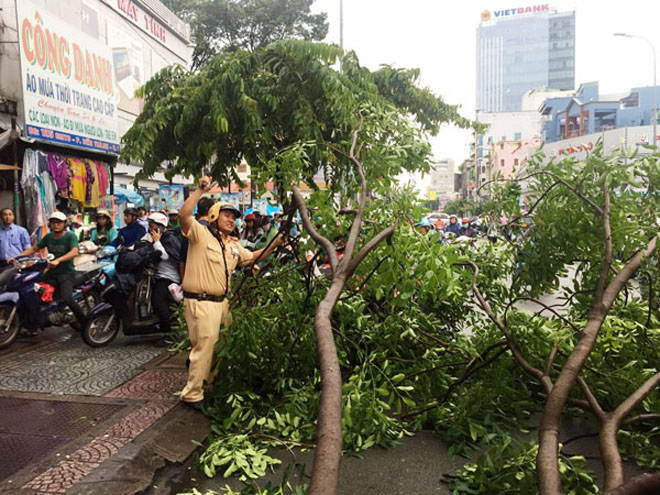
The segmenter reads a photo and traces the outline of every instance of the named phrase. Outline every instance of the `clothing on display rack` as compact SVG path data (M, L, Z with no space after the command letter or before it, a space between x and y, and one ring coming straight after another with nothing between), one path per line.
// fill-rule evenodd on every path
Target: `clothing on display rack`
M64 156L27 148L24 155L24 164L21 179L21 186L23 190L28 228L30 232L40 238L45 235L48 215L56 210L68 212L78 210L68 200L79 202L79 208L97 208L100 204L100 198L108 194L110 182L110 174L108 165L99 161ZM41 228L42 232L36 232Z

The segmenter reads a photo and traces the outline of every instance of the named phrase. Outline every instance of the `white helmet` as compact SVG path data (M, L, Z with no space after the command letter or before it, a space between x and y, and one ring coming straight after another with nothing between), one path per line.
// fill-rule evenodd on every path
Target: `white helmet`
M58 211L54 211L49 217L48 220L56 220L61 221L66 223L67 219L66 215L62 212Z
M161 213L151 213L153 214L149 215L148 220L161 225L164 227L167 227L169 222L168 218L163 214Z

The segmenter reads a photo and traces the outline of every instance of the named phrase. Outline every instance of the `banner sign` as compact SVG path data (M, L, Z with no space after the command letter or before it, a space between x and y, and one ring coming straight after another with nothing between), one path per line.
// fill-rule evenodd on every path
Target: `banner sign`
M21 74L26 131L28 137L60 144L107 153L118 154L120 150L117 123L116 99L113 81L112 51L105 44L85 34L48 11L32 4L30 0L21 0L17 4Z
M550 13L550 4L542 4L540 5L530 6L499 10L492 11L488 10L482 11L481 16L481 22L487 22L493 19L493 13L495 18L503 18L513 16L517 16L535 13Z
M158 189L158 197L159 195L158 206L159 209L179 209L184 203L184 185L160 185Z

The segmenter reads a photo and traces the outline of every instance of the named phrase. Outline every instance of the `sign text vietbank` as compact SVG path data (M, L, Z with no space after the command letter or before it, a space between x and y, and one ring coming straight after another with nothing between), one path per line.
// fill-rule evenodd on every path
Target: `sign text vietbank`
M512 16L523 15L538 13L550 12L550 8L549 4L543 4L541 5L512 8L492 11L486 10L481 13L481 20L485 22L495 19L508 17Z

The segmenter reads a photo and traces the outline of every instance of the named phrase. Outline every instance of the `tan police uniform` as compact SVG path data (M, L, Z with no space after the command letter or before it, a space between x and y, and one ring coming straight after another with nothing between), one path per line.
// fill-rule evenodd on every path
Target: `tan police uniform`
M182 285L183 292L216 296L228 295L229 289L225 287L227 279L224 262L226 258L230 286L232 272L236 267L251 264L253 253L240 246L238 242L223 234L222 238L225 245L225 253L224 260L220 243L207 228L194 220L186 235L189 241L189 247L184 278ZM203 384L209 377L213 355L214 347L219 338L219 330L222 323L229 319L229 304L226 298L221 302L198 300L186 297L184 301L184 312L192 345L192 349L189 356L190 364L187 384L181 393L181 399L186 402L197 402L203 400Z

